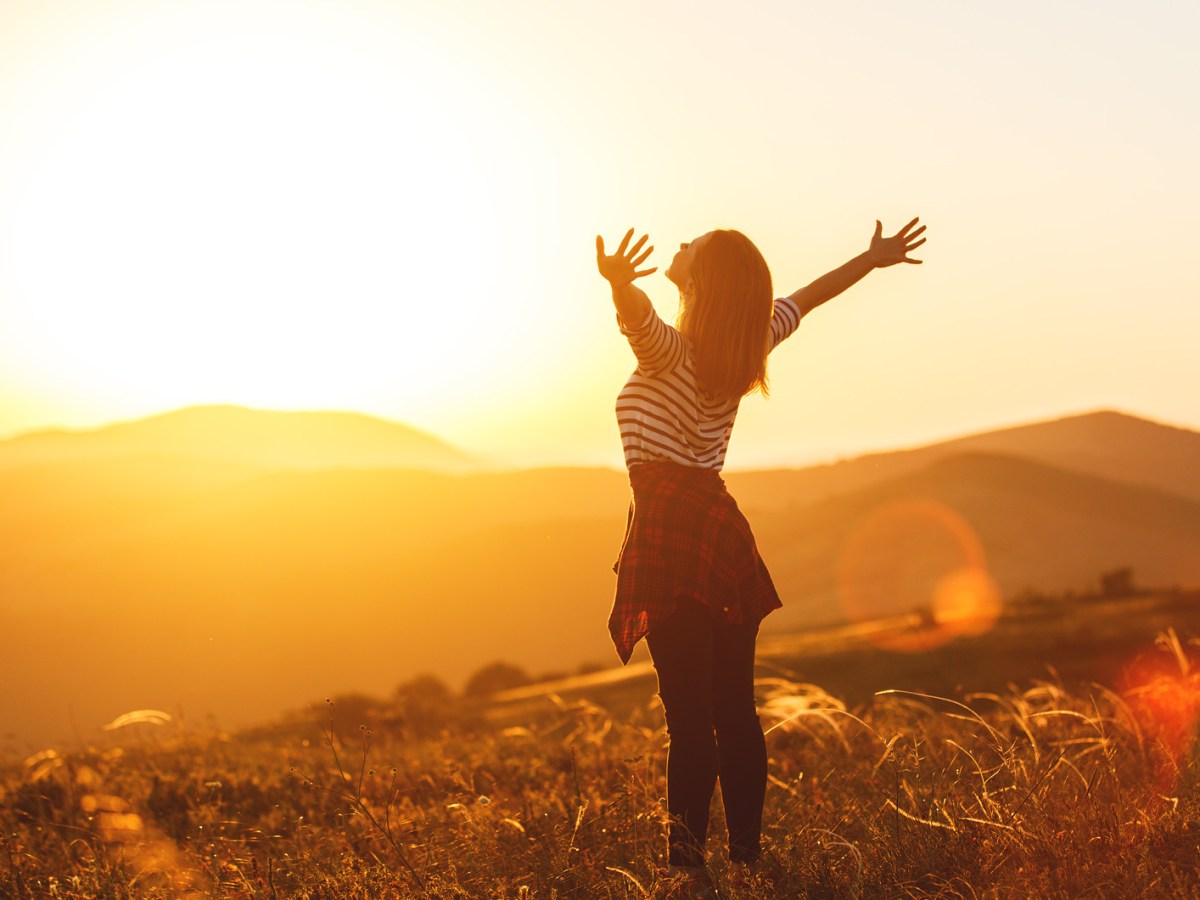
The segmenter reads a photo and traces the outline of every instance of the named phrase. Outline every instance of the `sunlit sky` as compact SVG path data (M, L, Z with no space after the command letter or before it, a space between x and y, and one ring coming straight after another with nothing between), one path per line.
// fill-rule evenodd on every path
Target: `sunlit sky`
M924 265L888 268L815 313L771 361L772 399L745 401L728 466L811 462L1101 407L1200 429L1200 268L1196 264L1200 144L1200 6L1173 2L829 3L273 0L0 0L0 436L51 426L87 427L200 403L362 411L425 428L469 450L518 462L620 463L612 399L633 365L594 264L593 235L647 230L663 270L676 244L717 226L742 229L764 250L782 296L863 250L877 217L891 230L916 214L929 226ZM678 297L660 272L643 283L662 315L672 320Z

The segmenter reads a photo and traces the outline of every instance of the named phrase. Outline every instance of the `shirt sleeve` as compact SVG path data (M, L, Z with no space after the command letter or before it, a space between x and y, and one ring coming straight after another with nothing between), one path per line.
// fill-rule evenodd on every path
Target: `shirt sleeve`
M652 306L644 322L635 327L629 327L618 317L617 321L621 332L628 340L637 360L637 372L643 375L656 375L666 373L681 364L685 355L684 338L676 329L662 321Z
M770 333L771 337L770 347L772 350L796 331L803 315L798 305L789 297L775 299Z

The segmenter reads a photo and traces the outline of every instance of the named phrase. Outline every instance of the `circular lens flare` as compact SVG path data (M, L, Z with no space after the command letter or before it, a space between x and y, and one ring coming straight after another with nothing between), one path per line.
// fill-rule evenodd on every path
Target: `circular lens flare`
M960 514L940 502L911 498L879 506L857 524L845 544L838 564L838 593L849 620L864 626L864 634L880 647L901 652L918 652L939 646L958 636L983 634L992 627L1002 611L999 588L989 574L982 546L973 529Z

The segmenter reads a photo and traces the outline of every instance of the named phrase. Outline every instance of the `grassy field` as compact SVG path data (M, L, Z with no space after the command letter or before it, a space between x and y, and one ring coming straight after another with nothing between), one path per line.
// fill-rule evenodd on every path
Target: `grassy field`
M503 705L450 698L434 710L418 702L383 719L352 721L337 701L317 709L309 721L237 735L191 733L147 715L111 732L103 743L9 760L0 771L0 895L7 897L386 897L637 898L670 892L663 876L663 723L649 680L636 677L602 689L548 695L533 689ZM784 672L784 654L769 662L758 685L770 761L763 864L749 888L731 889L721 841L710 839L711 873L723 897L1200 897L1200 756L1195 739L1200 702L1200 655L1187 633L1166 629L1152 647L1103 683L1016 673L998 689L980 646L956 651L979 661L977 688L971 667L909 663L927 679L895 677L902 688L864 695L868 655L861 646L807 656L813 671L831 674L824 688ZM1061 640L1025 622L1026 641L1037 653ZM828 687L859 660L858 682L840 693ZM1008 665L1004 627L993 636L994 666ZM1091 636L1130 634L1096 615ZM922 689L935 675L946 681L941 697ZM1144 626L1154 618L1134 604L1125 611ZM718 803L713 837L724 834Z

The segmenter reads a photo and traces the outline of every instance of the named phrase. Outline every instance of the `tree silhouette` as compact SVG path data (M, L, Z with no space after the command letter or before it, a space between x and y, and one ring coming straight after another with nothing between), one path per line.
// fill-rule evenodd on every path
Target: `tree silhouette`
M489 664L475 672L468 680L464 689L464 695L471 697L477 697L529 684L531 679L525 670L513 664L501 661L497 661Z
M1125 566L1102 573L1100 577L1100 588L1102 596L1108 598L1125 597L1136 593L1132 567Z

